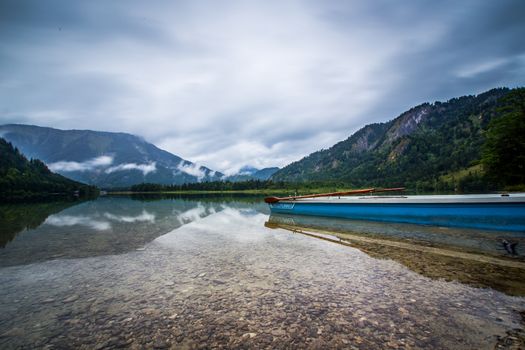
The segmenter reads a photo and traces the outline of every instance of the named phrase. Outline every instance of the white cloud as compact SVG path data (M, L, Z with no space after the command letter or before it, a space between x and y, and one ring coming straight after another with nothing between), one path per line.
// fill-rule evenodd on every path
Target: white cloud
M55 172L61 172L82 171L89 171L104 167L112 164L114 158L110 156L101 156L83 162L69 161L61 161L48 164L49 169Z
M130 163L120 164L106 169L105 172L109 174L117 171L132 170L138 170L143 172L143 175L147 175L148 173L155 172L156 170L156 162L151 162L147 164L142 164Z
M200 166L199 165L194 163L192 164L185 164L183 160L177 165L177 170L178 170L192 176L198 177L198 181L201 181L206 175L205 169Z
M59 215L51 215L46 219L45 224L61 227L78 225L85 226L91 228L95 230L102 231L111 229L111 225L109 222L97 220L91 217L85 216Z

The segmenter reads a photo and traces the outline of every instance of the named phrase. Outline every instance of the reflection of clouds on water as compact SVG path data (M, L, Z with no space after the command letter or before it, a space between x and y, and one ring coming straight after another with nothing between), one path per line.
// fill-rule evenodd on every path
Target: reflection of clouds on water
M183 213L187 216L193 216L192 222L186 225L156 239L156 241L168 246L172 245L177 246L181 246L180 238L183 234L186 242L192 241L196 237L207 235L213 235L213 239L230 240L238 242L254 242L262 240L266 237L264 223L268 218L268 216L251 209L238 209L225 206L218 212L211 208L207 210L204 207L200 206ZM206 216L206 218L197 221L196 215Z
M67 226L82 225L91 228L95 230L100 231L111 229L111 225L109 222L105 221L94 220L93 218L86 216L57 215L51 215L46 219L45 224L62 227Z
M130 223L139 222L146 222L155 223L155 215L150 213L145 210L143 210L141 214L136 216L122 216L116 215L109 213L108 212L104 213L104 217L108 218L108 219L120 222Z
M258 212L250 209L247 210L228 207L218 214L212 217L208 220L204 220L194 225L197 227L216 234L225 238L241 242L254 241L258 241L265 238L265 230L264 223L267 219L267 215Z
M52 215L46 219L45 223L51 225L61 227L80 225L99 231L108 230L112 228L111 222L97 217L92 216L58 215ZM155 215L143 210L141 214L136 216L127 216L115 215L107 212L102 215L106 218L113 221L127 223L144 222L155 223Z
M47 218L45 223L50 225L63 227L79 225L99 231L108 230L114 228L111 222L127 224L138 223L156 224L157 215L144 209L137 215L122 215L114 214L108 211L100 212L93 215L53 215ZM207 207L200 202L196 207L185 211L172 210L172 215L175 216L175 220L180 224L186 224L200 219L217 212L215 208L211 207Z
M0 250L0 267L26 264L54 259L58 256L66 258L79 258L109 254L117 254L142 248L156 238L195 220L200 220L225 208L224 202L193 200L168 199L141 201L125 197L115 197L105 196L93 201L78 203L59 203L51 205L23 205L11 216L19 222L12 227L25 233L21 235L0 236L0 245L5 245ZM6 224L6 217L0 216L0 232L5 227L9 230L10 226Z
M196 207L183 212L178 214L177 216L177 220L181 223L186 223L197 220L207 215L207 210L200 202Z

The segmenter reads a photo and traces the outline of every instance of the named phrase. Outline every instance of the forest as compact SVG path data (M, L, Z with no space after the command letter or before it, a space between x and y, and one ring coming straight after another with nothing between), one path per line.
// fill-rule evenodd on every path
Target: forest
M0 137L0 201L14 201L31 200L54 199L88 197L98 196L98 190L96 187L83 184L66 178L60 175L51 172L43 162L37 159L28 160L21 152L10 143Z

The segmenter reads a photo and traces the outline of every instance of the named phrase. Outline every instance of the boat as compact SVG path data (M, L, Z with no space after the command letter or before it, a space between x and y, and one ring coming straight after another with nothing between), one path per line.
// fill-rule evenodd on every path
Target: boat
M300 196L280 197L268 197L264 199L269 205L272 213L300 215L310 215L324 217L334 217L350 219L418 224L450 227L460 227L504 231L514 231L525 232L525 193L484 194L464 195L375 195L379 192L399 192L404 188L380 189L369 189Z

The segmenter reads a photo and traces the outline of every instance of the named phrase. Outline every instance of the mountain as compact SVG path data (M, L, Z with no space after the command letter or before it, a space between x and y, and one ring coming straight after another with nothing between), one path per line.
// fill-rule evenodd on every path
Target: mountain
M219 180L223 175L207 168L199 166L161 149L139 137L130 134L122 133L102 132L87 130L62 130L44 127L11 124L0 126L0 135L18 147L26 156L41 159L48 165L51 170L78 181L96 185L103 188L127 187L138 183L147 182L165 184L180 184L188 182L208 181Z
M271 167L260 169L250 166L243 166L237 174L231 175L222 179L227 181L236 182L254 180L268 180L275 173L280 169L277 167Z
M46 198L53 196L60 195L72 196L76 193L82 196L89 194L97 194L96 188L73 181L62 176L51 172L42 161L35 159L29 160L20 153L13 145L0 137L0 201L9 201L23 199Z
M256 172L260 170L252 166L246 165L247 166L243 166L239 171L237 175L245 175L250 176L256 173Z
M270 179L273 174L274 174L281 169L277 167L267 167L269 168L264 168L256 171L252 176L255 179L262 180L266 180Z
M452 99L446 102L425 103L410 109L391 121L367 125L346 139L328 149L315 152L306 157L285 167L274 174L271 180L290 181L326 181L339 182L353 186L397 186L402 185L415 189L457 189L458 184L462 185L461 181L482 185L482 169L480 162L486 133L492 120L498 118L501 103L509 93L517 91L500 87L475 96L465 96Z

